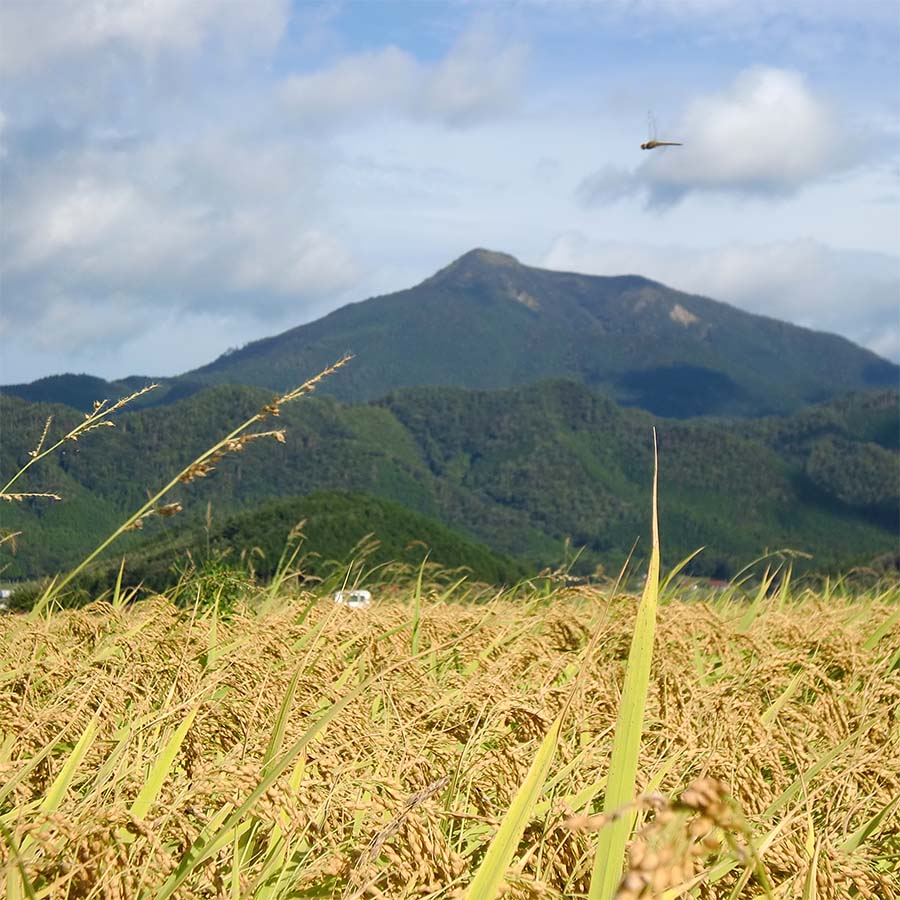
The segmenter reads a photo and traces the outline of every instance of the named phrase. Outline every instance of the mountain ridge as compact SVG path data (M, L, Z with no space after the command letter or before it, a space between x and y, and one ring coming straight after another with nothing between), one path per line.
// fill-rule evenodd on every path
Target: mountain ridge
M347 402L374 399L396 388L427 384L483 389L507 388L551 377L572 377L619 400L661 415L681 417L715 414L761 415L790 411L849 390L897 384L900 368L843 338L749 313L708 298L686 294L638 275L590 276L524 266L512 256L480 248L467 253L412 288L342 307L321 319L258 342L185 375L198 381L252 383L285 390L297 370L317 370L348 349L358 354L357 365L324 388Z
M710 298L681 292L639 275L597 276L527 267L508 254L477 247L412 287L348 304L316 320L247 344L183 375L165 379L147 404L169 403L210 384L243 384L287 391L350 350L358 359L323 385L321 390L346 402L370 401L399 388L427 385L499 390L557 377L572 378L623 403L669 417L784 414L849 391L894 386L900 382L900 367L841 337L748 312ZM34 384L0 387L6 393L44 401L63 398Z

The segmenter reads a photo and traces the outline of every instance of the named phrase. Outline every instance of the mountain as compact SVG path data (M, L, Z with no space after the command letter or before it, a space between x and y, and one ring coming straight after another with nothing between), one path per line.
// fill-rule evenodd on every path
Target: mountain
M749 417L787 413L850 391L894 387L900 382L900 367L840 337L757 316L707 298L686 294L639 276L601 277L551 271L522 265L510 255L475 249L413 288L348 305L316 321L247 345L181 377L160 380L162 386L141 400L145 406L173 403L211 384L240 384L280 391L291 389L350 350L358 358L319 388L345 402L376 400L399 388L431 385L486 389L508 388L562 376L608 394L621 403L677 419L705 415ZM68 374L0 390L33 401L65 403L86 410L94 399L121 396L150 379L133 378L111 383Z
M765 551L786 547L814 554L808 565L824 571L842 569L897 550L899 460L897 426L898 394L888 391L850 396L791 415L753 420L664 420L624 407L576 382L557 380L507 390L484 391L431 387L404 389L375 402L347 406L329 397L312 397L284 407L277 424L287 430L286 444L259 440L220 462L210 476L177 488L170 497L185 506L178 518L149 520L144 535L130 532L115 552L137 552L154 533L196 528L205 520L210 503L216 521L282 499L329 491L362 493L401 505L505 556L526 560L535 568L562 562L566 540L585 548L579 567L620 565L637 537L646 538L652 465L651 425L659 430L661 466L660 505L665 562L672 565L702 545L707 548L691 568L696 573L727 576ZM47 574L74 563L195 456L269 401L269 390L218 385L166 406L120 414L118 428L93 431L32 469L17 490L52 491L65 498L62 504L36 500L2 506L2 528L20 532L16 555L7 560L6 578ZM0 451L0 471L13 472L26 461L49 415L54 415L52 434L61 434L80 418L73 409L0 396L4 433Z
M899 367L842 338L751 314L707 298L685 294L639 276L601 277L543 270L522 265L510 255L475 249L414 288L346 306L314 322L246 346L184 376L197 382L257 385L277 390L288 389L350 350L358 358L322 388L347 403L376 399L397 388L426 385L492 389L528 384L552 377L568 377L610 394L619 402L673 418L703 415L756 416L789 412L848 391L898 385Z

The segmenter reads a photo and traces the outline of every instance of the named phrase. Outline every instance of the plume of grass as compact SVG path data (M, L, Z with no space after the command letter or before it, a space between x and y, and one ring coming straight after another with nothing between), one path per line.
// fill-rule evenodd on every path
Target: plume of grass
M153 514L165 515L178 504L157 507L161 500L180 483L187 483L199 477L205 477L226 454L241 451L246 444L260 438L273 437L282 442L286 439L282 430L247 433L250 428L271 416L278 416L282 406L312 392L320 381L344 366L352 359L352 355L347 355L298 387L276 398L219 441L204 451L179 472L104 540L76 566L47 590L32 610L32 615L37 615L100 554L122 534L136 527L147 516ZM52 451L55 447L39 454L34 461ZM108 411L113 411L121 405L121 401ZM144 392L137 392L130 400Z
M33 466L57 450L68 442L75 442L86 433L105 427L115 427L115 423L110 421L110 417L127 405L157 387L157 384L149 384L138 391L111 404L106 400L95 402L92 411L86 414L84 418L57 441L48 444L48 437L53 417L48 417L35 449L28 453L29 459L6 483L0 490L0 498L10 501L18 501L28 498L45 498L60 501L61 497L52 493L11 492L12 486Z

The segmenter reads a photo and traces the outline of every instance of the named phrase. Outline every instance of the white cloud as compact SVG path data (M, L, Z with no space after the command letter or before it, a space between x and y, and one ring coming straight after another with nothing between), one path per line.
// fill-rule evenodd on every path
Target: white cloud
M419 66L413 56L395 47L388 47L341 60L329 69L306 75L294 75L286 79L281 88L282 98L286 108L299 120L316 124L349 119L359 113L369 117L397 107L410 109L418 86Z
M661 220L635 204L623 204L603 225L594 210L573 208L566 185L606 164L586 187L595 200L644 194L655 202L692 195L677 209L667 212L664 233L690 234L695 241L786 240L801 233L841 246L890 248L897 174L884 168L856 168L846 179L833 176L850 163L820 137L836 123L822 96L826 84L861 120L891 110L892 88L872 76L868 5L835 0L622 0L547 4L545 16L492 3L422 4L362 15L360 4L306 4L298 0L0 0L0 161L3 167L2 326L17 337L0 362L15 368L1 383L76 367L106 375L174 372L208 361L228 347L322 315L342 302L406 287L476 244L531 258L563 227L640 242ZM631 142L649 104L667 114L701 78L709 95L684 109L686 148L644 156ZM656 277L727 299L754 282L740 254L701 266L712 287L684 269L661 270ZM820 327L812 306L791 286L791 266L829 292L826 266L796 250L781 259L774 252L760 264L782 273L781 295L795 298L793 314ZM757 70L728 89L735 57L797 66L799 34L831 47L828 66L808 67L815 92L800 77L779 69ZM786 194L816 180L816 187L779 206L777 222L766 203L735 203L735 193ZM788 115L767 115L766 83L788 98ZM618 123L606 117L603 96L622 89ZM869 311L885 308L867 300L851 326L858 336ZM886 330L884 313L871 314L873 342ZM646 165L635 172L614 168L637 154ZM860 279L880 297L891 280ZM724 136L710 126L710 112L730 125ZM796 27L823 9L821 27ZM736 153L742 143L756 142L749 159ZM786 140L804 120L804 142Z
M148 58L169 50L181 53L194 52L209 36L216 36L235 49L271 46L279 39L286 25L289 5L288 0L165 0L57 0L51 3L38 0L6 0L0 6L0 74L7 76L39 71L55 64L112 50L120 50Z
M455 126L464 126L505 113L515 106L526 59L526 49L521 45L498 47L485 32L471 31L464 35L450 50L446 57L426 74L417 102L418 110L427 117L434 117Z
M525 47L518 45L501 47L486 33L472 30L461 37L437 63L424 63L395 45L345 58L330 67L308 74L297 74L286 78L281 87L282 101L295 122L318 127L352 124L385 115L395 115L413 119L436 120L454 127L466 127L510 111L516 105L526 57Z
M579 196L586 204L609 203L635 193L644 193L651 204L671 204L691 193L720 192L768 196L789 194L804 186L852 166L859 158L861 147L840 125L838 116L824 100L814 95L799 72L756 66L741 73L727 90L694 99L676 124L656 136L659 140L682 141L683 147L652 150L645 161L633 172L609 166L585 178L578 187Z
M127 334L129 321L140 321L151 309L162 315L175 308L185 314L239 315L261 322L280 321L288 310L299 320L306 308L317 308L353 285L359 274L352 255L331 225L327 202L320 194L323 164L317 155L276 139L260 140L244 135L211 131L195 141L138 143L126 149L111 150L91 144L73 147L58 155L46 169L29 164L13 141L6 198L7 212L1 258L5 296L23 298L23 303L7 303L6 317L13 330L28 329L45 349L54 343L59 349L92 342L91 334ZM63 328L66 318L85 327Z
M577 234L558 238L540 263L548 268L604 275L638 274L664 283L671 287L730 303L743 309L809 327L839 333L889 358L900 360L900 258L880 254L839 251L809 239L760 245L737 244L707 249L674 246L656 247L634 244L594 243Z

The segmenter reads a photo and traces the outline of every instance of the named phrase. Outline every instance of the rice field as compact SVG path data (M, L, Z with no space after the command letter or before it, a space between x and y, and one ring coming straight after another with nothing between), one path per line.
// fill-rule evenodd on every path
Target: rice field
M0 863L9 898L454 898L495 896L472 884L504 824L513 838L495 893L508 898L600 897L592 883L599 843L611 826L624 825L628 851L615 862L614 898L900 898L900 587L855 596L844 591L790 589L748 596L737 588L706 600L687 599L676 587L662 590L631 803L607 809L611 759L640 597L622 590L525 585L509 591L413 583L371 587L376 601L366 610L334 605L329 593L251 590L227 610L198 592L194 605L178 606L164 596L130 605L121 596L80 609L0 617L3 667L0 677ZM541 752L547 763L523 810L522 791Z
M220 458L259 438L285 439L282 431L256 429L347 361L347 357L295 390L278 397L183 468L74 569L47 584L29 613L0 615L0 881L9 900L165 900L169 898L283 900L294 898L462 900L577 898L588 900L897 899L900 895L900 584L854 590L847 581L803 588L779 568L707 595L671 575L660 583L655 477L652 494L653 542L640 596L619 582L583 588L546 578L494 589L429 567L368 571L360 560L346 574L352 585L362 579L376 598L367 609L334 604L335 584L305 585L296 578L298 548L288 549L268 586L223 575L190 577L169 594L139 601L122 584L84 608L66 609L66 587L120 536L149 516L177 514L168 496L174 485L211 474ZM56 441L47 424L27 463L0 490L3 501L60 499L19 489L18 478L66 442L103 425L137 394L111 405L100 401L74 430Z

